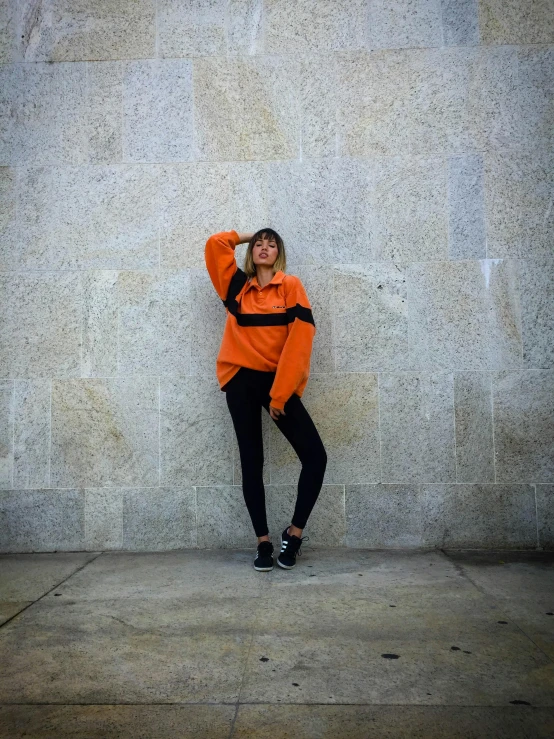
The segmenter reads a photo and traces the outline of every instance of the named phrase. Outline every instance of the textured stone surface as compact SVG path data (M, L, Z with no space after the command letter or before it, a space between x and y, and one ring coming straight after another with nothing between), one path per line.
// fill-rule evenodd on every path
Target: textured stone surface
M0 490L0 552L31 552L76 551L84 548L85 512L84 492L79 489L68 489L60 490L51 489L23 490Z
M20 172L17 188L17 204L18 220L14 227L19 246L16 252L4 253L5 269L49 270L124 269L158 267L159 253L158 170L154 167L104 165L76 167L25 167Z
M369 48L431 47L441 45L441 12L440 3L424 0L394 0L390 2L386 0L377 0L368 4Z
M371 223L373 261L401 260L420 261L438 260L446 257L448 247L447 164L445 158L412 156L401 159L397 157L386 158L381 156L373 171L371 206L373 205Z
M58 584L64 582L96 557L98 553L75 553L71 552L61 553L49 553L5 554L0 557L0 562L2 569L2 578L0 582L0 600L3 604L12 603L16 604L22 601L33 602L42 597Z
M475 45L479 43L479 31L478 14L479 0L441 0L441 9L443 32L444 46Z
M164 599L162 609L157 598L143 603L118 598L72 603L69 598L44 599L10 622L28 644L25 653L5 642L2 656L4 681L0 699L3 703L24 702L144 703L153 699L158 703L211 702L236 702L251 638L248 628L244 626L245 615L254 609L258 598L235 594L210 604L205 596L189 600L185 609L179 596ZM60 665L55 677L49 680L52 662ZM29 679L29 659L34 665L35 679ZM124 685L119 681L126 674Z
M516 260L517 277L519 284L522 320L523 362L523 367L531 369L554 369L554 259L548 258L538 259Z
M537 370L530 372L504 370L493 375L494 432L496 456L496 482L524 482L530 480L540 483L553 483L554 476L554 370Z
M400 712L397 706L318 705L241 704L237 706L208 705L118 706L4 706L0 720L0 730L12 739L21 739L31 732L39 739L55 739L70 726L74 739L89 739L95 732L106 739L133 739L158 732L168 739L181 739L184 725L189 739L203 739L208 732L213 739L228 739L229 727L233 726L233 739L246 739L254 734L261 739L286 739L292 722L295 727L295 735L300 739L311 739L321 731L340 739L411 739L415 731L431 739L442 739L446 731L451 739L462 739L479 730L485 736L501 736L505 739L521 739L522 731L536 739L550 739L554 708L507 706L498 707L404 706Z
M80 273L73 271L0 271L0 304L7 307L0 323L0 375L5 378L78 377L80 371L81 317L82 291Z
M414 711L426 737L436 724L438 707L511 710L510 701L526 701L537 719L540 707L552 710L552 664L553 624L547 597L553 589L550 554L499 551L385 552L356 549L312 548L306 544L294 572L256 573L251 566L255 548L221 551L100 554L41 596L56 560L67 569L71 555L50 555L48 560L10 557L8 593L21 594L21 574L27 566L38 586L32 595L39 598L3 627L0 654L3 679L0 683L0 736L17 736L41 717L54 723L36 731L62 731L68 722L77 720L76 732L109 720L111 707L115 732L129 703L168 709L159 720L171 721L177 703L199 710L207 702L221 706L232 702L239 711L252 702L266 706L266 719L250 713L250 730L258 723L273 726L285 737L284 717L272 710L286 701L294 711L318 702L318 716L304 714L303 735L316 737L330 716L320 714L329 706L340 715L349 708L350 728L377 704ZM519 726L529 727L524 706L518 705ZM470 733L482 714L464 716ZM12 703L35 704L24 717ZM87 703L88 713L76 717L79 707L74 703ZM503 726L491 711L489 726ZM40 586L40 562L46 566Z
M431 156L441 154L466 154L500 147L511 150L520 146L521 126L517 90L518 49L514 47L464 47L376 50L370 54L349 52L337 53L338 66L336 76L328 81L337 87L337 125L339 140L338 154L344 156Z
M118 333L119 303L118 284L119 272L115 270L98 269L85 271L81 276L82 282L82 354L81 371L83 377L113 376L118 374L118 346L119 342ZM123 280L126 273L122 273Z
M409 297L409 331L412 368L430 370L499 370L503 368L522 368L521 312L514 260L500 260L484 259L446 262L420 262L410 264L407 270L407 282Z
M159 485L159 378L144 376L121 378L58 380L52 381L52 455L51 484L55 487L86 486Z
M449 258L454 259L478 259L486 257L486 230L483 200L483 165L482 154L454 156L448 158L448 176Z
M544 149L552 151L554 146L554 128L551 123L554 112L554 104L552 100L552 90L554 83L554 46L523 46L518 49L518 66L519 92L522 121L522 133L526 147ZM554 22L552 22L552 40L554 40ZM550 1L550 6L554 12L554 3Z
M340 102L339 85L342 54L330 54L322 52L298 53L299 94L302 158L309 162L310 158L329 157L339 156L340 145L337 108Z
M88 147L87 139L89 120L88 113L87 66L85 62L62 62L55 64L39 62L31 64L5 64L0 69L0 84L3 106L1 122L3 136L0 148L0 162L4 164L37 166L63 164L81 165L86 163Z
M479 19L481 43L488 44L533 44L548 43L554 41L554 24L552 0L530 0L524 3L517 0L480 0L479 5Z
M452 551L447 554L463 575L469 577L476 586L490 598L494 598L509 625L515 623L551 659L554 655L554 635L552 627L553 616L551 585L554 572L551 559L542 559L540 553L530 553L528 558L520 557L514 552L501 552L495 553Z
M347 532L346 543L350 547L387 548L419 547L423 545L420 485L412 485L375 484L377 485L345 485L346 527Z
M87 92L89 101L88 142L88 155L90 164L97 164L122 162L123 158L123 86L125 66L119 61L104 61L87 64Z
M247 54L251 55L263 53L263 16L264 0L229 0L227 4L228 9L226 19L227 39L227 53L230 55Z
M537 547L537 537L534 488L530 485L435 485L423 484L421 488L421 516L423 531L423 545L429 547L478 548L483 540L487 542L487 548L518 549L532 549Z
M363 0L335 0L331 2L318 3L313 0L298 0L294 2L278 0L264 0L264 26L265 52L271 54L295 54L301 52L323 52L327 53L347 49L362 49L366 46L367 24L367 3Z
M160 167L160 259L162 266L196 268L201 269L209 283L205 265L204 250L207 234L232 229L231 223L239 233L252 232L263 225L267 225L267 181L266 164L262 162L200 162L196 164L178 164ZM240 264L244 255L245 245L237 245L235 253Z
M109 550L120 549L123 544L123 507L124 493L118 489L110 488L87 488L85 492L85 545L87 549Z
M123 82L124 160L132 162L185 161L192 159L193 144L192 62L186 59L156 60L147 59L124 62Z
M14 382L7 380L0 383L0 488L10 488L13 477L14 451L13 447L15 407L14 390Z
M480 482L495 482L492 396L491 377L487 372L468 372L455 373L454 394L456 442L456 468L457 482L463 483Z
M485 157L485 205L487 220L487 256L501 260L509 257L525 259L553 257L552 242L554 231L554 213L552 207L552 191L554 184L554 153L531 151L510 154L496 151L487 153Z
M125 165L75 168L64 168L59 170L58 190L51 194L60 202L54 210L54 215L58 216L52 230L52 245L51 266L61 269L109 268L115 269L153 267L158 265L158 245L157 168L139 167ZM62 204L64 209L59 214L55 212Z
M192 547L196 546L196 496L193 488L173 488L153 487L122 491L122 548L130 550L160 551Z
M160 484L167 487L174 485L182 486L207 484L214 485L233 484L233 426L223 393L213 377L202 375L178 375L160 379Z
M113 602L120 598L131 604L139 605L145 597L141 585L149 582L150 594L161 603L179 596L185 604L188 599L197 600L208 594L217 601L234 596L239 586L246 596L259 596L266 592L266 583L254 569L245 568L246 563L251 563L251 547L245 551L238 549L211 552L189 549L185 552L168 551L164 552L104 552L88 567L75 572L73 576L55 589L54 593L61 593L62 602L96 602L104 600Z
M43 0L37 3L31 0L13 3L17 11L14 15L17 32L17 59L21 61L76 61L82 59L115 59L133 57L153 56L155 49L155 10L156 4L154 0L142 0L138 3L131 0L124 0L115 6L102 0L73 0L69 4L63 0Z
M456 482L454 395L454 375L450 372L422 373L400 373L382 372L379 377L379 394L381 482L395 483L408 482Z
M380 485L346 485L347 546L381 548L428 547L477 548L484 540L490 548L531 549L537 546L534 485L479 485L461 484L443 485L437 484L405 485L384 484Z
M15 54L15 20L13 10L13 2L4 2L0 4L0 63L5 64L14 60Z
M540 484L535 486L536 490L538 529L539 548L550 550L554 550L554 485L542 485Z
M160 0L157 4L157 18L158 52L161 57L182 57L224 55L226 50L226 36L225 32L226 18L226 0L196 0L192 2L188 0Z
M218 57L196 59L194 63L194 103L196 135L193 157L197 160L268 160L296 158L299 150L298 66L293 57L266 55L226 60Z
M0 601L0 625L2 625L9 620L19 613L32 603L29 601L9 602L7 603Z
M325 732L339 739L410 739L418 732L430 739L441 739L446 734L453 739L463 739L475 731L480 731L486 736L502 736L506 739L520 739L522 730L539 739L547 739L550 734L554 710L549 708L535 708L522 713L521 706L497 707L410 706L404 705L400 711L397 706L305 705L291 705L283 706L273 705L239 705L233 739L245 739L255 733L261 739L286 739L289 725L294 724L297 739L310 739L319 732ZM55 709L48 709L45 713L49 719L59 711ZM10 707L9 711L19 716L20 712Z
M190 273L185 270L162 270L146 271L119 271L117 286L118 310L118 357L117 370L119 375L127 376L140 375L165 375L175 373L188 373L190 366L192 324L193 318L193 298Z
M0 240L0 269L4 270L12 262L13 258L11 253L17 240L17 171L13 168L6 166L0 168L0 233L2 238Z
M14 405L13 448L14 460L13 480L15 488L31 488L48 487L50 474L50 420L51 386L49 379L37 379L33 380L14 380Z
M235 705L165 705L161 706L141 705L127 705L63 706L59 705L39 706L3 706L0 716L0 736L16 738L23 737L30 732L37 737L54 739L70 729L74 739L88 739L95 735L108 739L128 739L158 734L168 739L182 739L184 725L189 739L202 739L208 735L214 739L227 739L236 711ZM532 726L540 726L540 717L533 717Z
M407 265L398 262L390 263L371 263L367 265L353 265L335 266L333 270L334 316L336 359L336 370L352 372L409 369L408 345L408 309L406 271Z
M216 361L221 343L226 320L226 309L216 292L205 268L190 271L191 310L189 318L191 335L190 354L190 370L187 366L186 362L182 362L181 373L188 371L199 378L215 377ZM226 399L218 384L217 388L222 400Z

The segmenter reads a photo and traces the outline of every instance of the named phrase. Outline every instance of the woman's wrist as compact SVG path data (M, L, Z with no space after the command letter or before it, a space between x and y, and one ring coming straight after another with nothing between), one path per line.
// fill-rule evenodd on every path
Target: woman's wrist
M237 232L239 236L239 243L248 243L254 234L254 232L250 233L241 233Z

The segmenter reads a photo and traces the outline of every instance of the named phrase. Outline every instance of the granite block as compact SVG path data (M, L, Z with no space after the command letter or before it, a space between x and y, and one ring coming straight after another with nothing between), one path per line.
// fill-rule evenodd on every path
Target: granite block
M0 490L0 552L36 552L75 551L85 549L84 532L84 516L85 510L83 490L73 489L56 490L52 489L28 489L24 490Z
M216 378L200 375L161 377L160 382L160 484L169 487L187 487L193 485L231 485L233 478L233 427L224 394L219 388Z
M0 271L0 304L8 307L0 324L0 378L19 378L78 377L80 373L81 345L82 284L80 274L71 271Z
M421 513L423 524L423 545L442 548L493 549L534 549L537 545L537 524L534 489L532 485L459 484L455 485L422 484L421 489Z
M554 483L554 370L537 370L513 371L505 370L493 374L492 380L496 482L511 483Z
M13 439L13 488L48 488L50 483L51 390L51 382L48 378L32 380L14 380L14 416Z
M408 372L404 373L387 372L379 374L379 405L382 477L381 482L395 483L410 482L455 482L456 475L454 403L454 374L449 372L423 373Z
M63 380L53 379L52 387L51 486L56 487L69 487L73 485L92 487L145 486L159 484L159 382L157 378L148 376Z
M480 40L482 44L533 44L548 43L554 41L554 21L551 0L531 0L525 3L518 0L480 0L479 5L479 16Z

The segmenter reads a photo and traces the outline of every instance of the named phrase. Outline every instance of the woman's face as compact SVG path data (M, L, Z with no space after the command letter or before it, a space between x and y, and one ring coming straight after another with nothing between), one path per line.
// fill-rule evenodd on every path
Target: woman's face
M273 265L278 255L278 247L274 237L264 237L263 240L260 236L253 245L252 255L255 266L260 264Z

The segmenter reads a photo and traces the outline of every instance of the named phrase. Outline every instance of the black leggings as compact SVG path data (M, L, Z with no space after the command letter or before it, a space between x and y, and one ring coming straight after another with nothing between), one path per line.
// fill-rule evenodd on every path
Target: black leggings
M225 386L227 404L232 417L240 453L243 482L244 499L257 537L268 535L263 477L263 448L261 406L269 412L270 397L269 393L276 373L242 367ZM300 397L293 393L284 406L285 415L280 415L278 420L272 419L290 443L300 459L302 466L298 484L298 492L295 510L291 522L293 526L303 529L319 495L327 462L327 454L318 432Z

